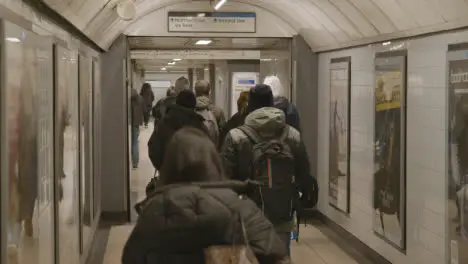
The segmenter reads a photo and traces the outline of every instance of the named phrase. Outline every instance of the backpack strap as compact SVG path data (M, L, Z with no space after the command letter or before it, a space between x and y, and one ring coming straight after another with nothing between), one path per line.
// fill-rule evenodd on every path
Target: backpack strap
M244 125L241 126L237 128L239 129L246 134L248 138L249 138L256 144L262 141L260 137L255 130L248 126Z
M290 126L289 125L285 125L285 127L284 127L282 132L279 138L279 139L281 142L285 141L289 134L290 128Z

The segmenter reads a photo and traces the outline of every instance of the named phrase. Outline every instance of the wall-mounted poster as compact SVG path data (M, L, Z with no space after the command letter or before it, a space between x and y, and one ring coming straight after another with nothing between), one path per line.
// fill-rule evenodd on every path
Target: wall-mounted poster
M406 52L401 50L396 52L380 53L376 54L375 65L375 99L374 162L375 166L374 173L374 196L373 200L375 212L373 222L374 231L387 242L400 249L405 250L406 245L405 217L406 203L405 178L406 166L405 162L406 140L406 113L405 109L406 101Z
M468 47L466 44L463 50L459 50L457 44L449 47L450 52L448 53L449 65L448 113L447 122L449 132L447 141L448 145L447 165L448 171L448 195L447 199L448 213L447 217L449 242L450 256L448 263L453 264L457 264L468 263L468 230L468 180L467 176L468 172L468 58L467 51Z
M329 204L333 207L347 214L349 213L350 197L350 135L349 131L350 123L350 69L351 57L331 59L330 70L330 113L329 136Z
M236 103L239 96L243 91L248 91L257 84L258 84L259 80L259 73L257 72L233 72L232 75L232 99L231 110L233 114L237 112L237 103Z

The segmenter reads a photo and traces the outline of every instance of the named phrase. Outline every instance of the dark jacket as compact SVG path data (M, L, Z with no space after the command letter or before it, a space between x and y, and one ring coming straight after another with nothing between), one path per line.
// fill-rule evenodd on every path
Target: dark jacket
M206 109L212 111L216 119L217 123L219 129L222 129L224 126L226 121L224 113L222 109L213 104L210 98L206 96L198 96L197 99L196 109L199 110L204 110Z
M134 126L141 126L143 123L144 118L143 117L145 110L143 99L137 92L136 90L132 89L131 102L131 124Z
M274 103L274 107L280 109L284 112L287 125L291 126L300 132L301 131L300 126L300 122L299 113L295 105L290 102L287 98L283 97L276 97Z
M143 87L141 91L140 90L140 95L142 96L144 104L147 107L151 107L153 102L155 98L154 94L151 88L152 87Z
M208 134L208 132L204 123L204 119L193 110L177 105L171 105L168 109L166 114L158 124L150 138L148 145L149 156L151 161L155 168L159 170L162 166L163 160L167 145L175 132L181 128L187 126L197 128Z
M155 119L155 127L157 124L163 117L169 108L171 106L176 104L176 101L177 97L175 96L167 96L169 97L165 97L159 100L152 109L152 115Z
M197 184L181 184L165 186L156 191L147 204L142 208L138 221L123 250L122 264L205 264L203 249L210 246L223 245L231 245L236 241L242 242L238 235L242 234L239 217L243 220L250 246L261 264L274 264L278 260L284 259L287 255L285 246L278 238L272 225L263 217L262 213L252 201L240 198L234 191L230 190L228 186L207 187Z
M235 114L229 119L221 130L220 133L220 140L221 146L223 145L227 135L231 130L240 126L244 124L244 121L246 117L246 114L243 114L239 112L238 112Z
M250 167L252 156L252 142L241 129L236 128L231 130L227 135L221 153L225 172L230 179L243 181L249 179L251 174ZM305 200L303 205L309 208L314 206L317 201L318 189L317 183L310 173L310 168L307 151L301 139L300 133L293 127L288 126L289 131L285 141L291 148L295 162L295 172L297 187L302 194ZM279 137L286 126L284 113L279 109L271 107L266 107L254 111L245 118L244 124L255 130L260 137L267 140Z

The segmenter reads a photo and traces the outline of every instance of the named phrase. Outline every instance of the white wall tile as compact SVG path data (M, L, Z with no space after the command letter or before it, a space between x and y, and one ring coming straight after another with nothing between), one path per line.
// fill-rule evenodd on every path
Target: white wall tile
M408 51L407 64L408 89L407 94L407 172L407 252L404 254L374 235L372 228L373 204L373 146L374 120L374 59L375 51L370 46L319 54L319 104L320 114L323 118L319 128L319 147L322 154L319 158L319 173L318 177L321 190L319 209L330 218L335 221L372 248L395 264L420 264L418 263L444 264L447 252L445 244L446 230L446 156L446 77L447 63L446 59L447 45L468 41L468 31L462 31L409 40L405 42ZM329 66L330 59L351 55L351 143L350 165L351 169L351 211L349 219L328 205L328 166Z

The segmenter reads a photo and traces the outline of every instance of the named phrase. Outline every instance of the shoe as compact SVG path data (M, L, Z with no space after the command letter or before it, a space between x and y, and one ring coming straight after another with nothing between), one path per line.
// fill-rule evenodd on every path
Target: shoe
M133 165L133 169L136 170L134 169L138 169L138 165Z
M8 263L11 264L19 264L19 256L18 247L15 245L8 245L7 252Z
M24 222L24 227L25 235L28 237L32 237L33 235L33 226L32 219L26 219Z

